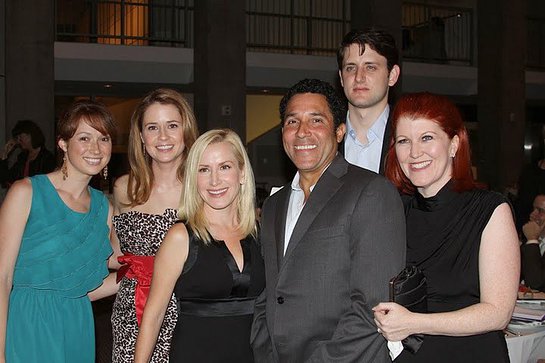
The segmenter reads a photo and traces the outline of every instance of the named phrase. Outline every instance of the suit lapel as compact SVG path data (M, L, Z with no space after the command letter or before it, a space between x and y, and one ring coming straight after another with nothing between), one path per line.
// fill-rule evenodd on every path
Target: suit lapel
M390 111L388 117L384 134L381 154L380 161L379 170L379 174L384 175L385 169L385 159L390 146L391 127L392 119L391 121L392 113L392 109L390 106Z
M276 208L275 223L275 236L276 246L277 262L277 266L280 266L282 260L284 255L284 252L286 220L288 209L289 200L291 192L291 183L288 183L280 190L276 193L279 193L278 200Z
M348 164L341 155L338 154L326 171L322 175L309 197L303 209L295 226L289 242L288 247L280 265L280 271L285 264L300 241L302 239L317 216L324 208L328 202L337 192L343 183L339 178L346 173ZM284 227L285 225L285 217L286 213L284 213ZM286 209L287 212L287 204Z

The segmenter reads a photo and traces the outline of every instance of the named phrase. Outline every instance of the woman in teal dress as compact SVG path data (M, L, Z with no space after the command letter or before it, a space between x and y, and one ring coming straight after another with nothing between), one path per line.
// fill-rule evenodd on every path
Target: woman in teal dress
M108 276L108 257L113 253L109 240L111 208L105 196L100 192L88 186L91 177L107 169L112 147L111 138L115 132L115 127L111 114L104 106L93 101L79 101L71 106L58 125L58 146L64 155L62 167L54 172L20 180L11 187L0 210L0 362L95 362L94 325L90 300L114 293L116 288L114 276Z

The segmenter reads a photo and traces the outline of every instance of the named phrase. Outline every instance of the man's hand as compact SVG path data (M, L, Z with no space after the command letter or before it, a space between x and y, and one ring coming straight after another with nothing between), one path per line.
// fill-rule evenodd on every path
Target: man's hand
M545 231L545 224L541 225L541 226L537 223L534 221L530 221L523 225L522 230L527 240L538 240L538 239Z

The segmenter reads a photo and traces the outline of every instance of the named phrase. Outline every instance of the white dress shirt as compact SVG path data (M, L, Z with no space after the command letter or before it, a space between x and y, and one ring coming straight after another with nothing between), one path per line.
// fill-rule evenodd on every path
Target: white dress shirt
M344 151L345 159L350 163L375 172L378 173L380 169L380 163L384 137L390 109L388 104L386 107L378 118L369 129L367 133L367 143L363 144L357 139L357 135L350 121L350 115L348 111L346 121L347 130L345 138Z

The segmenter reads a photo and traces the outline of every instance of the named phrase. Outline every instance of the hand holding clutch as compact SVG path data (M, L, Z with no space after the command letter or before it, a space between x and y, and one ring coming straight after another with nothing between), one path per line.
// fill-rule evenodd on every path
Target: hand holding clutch
M390 280L390 301L395 302L403 306L412 312L423 313L427 313L427 289L426 278L422 272L415 266L408 266L396 276ZM415 334L403 339L402 343L405 349L414 354L418 351L423 341L423 334Z

